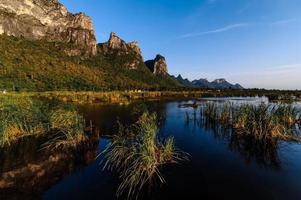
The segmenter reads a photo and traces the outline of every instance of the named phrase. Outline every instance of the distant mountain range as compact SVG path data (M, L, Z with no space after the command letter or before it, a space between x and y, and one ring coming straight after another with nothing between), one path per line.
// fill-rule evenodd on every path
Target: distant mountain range
M181 75L177 75L179 76L175 77L180 83L187 87L199 88L203 88L220 89L245 89L239 84L233 84L229 83L226 79L217 79L211 82L210 82L206 79L201 79L190 81L186 78L185 80Z

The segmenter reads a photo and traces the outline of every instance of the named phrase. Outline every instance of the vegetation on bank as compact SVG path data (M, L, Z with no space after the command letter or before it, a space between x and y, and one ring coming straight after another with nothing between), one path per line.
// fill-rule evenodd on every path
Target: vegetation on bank
M188 155L181 151L177 150L173 137L170 137L164 140L159 139L157 121L156 115L145 112L141 116L136 123L129 127L125 127L120 125L118 134L113 137L111 143L102 154L104 154L104 161L103 159L104 168L112 171L116 171L120 174L121 182L117 191L117 196L126 195L128 199L138 198L139 192L143 189L146 184L152 185L157 178L163 184L165 181L159 169L166 164L171 163L177 163L188 159Z
M170 77L158 77L152 74L142 61L139 65L135 70L125 67L125 63L137 62L136 58L131 54L105 54L99 49L97 56L89 58L75 57L71 57L65 54L64 50L71 45L59 42L32 41L5 35L0 35L0 90L15 91L105 91L118 90L141 89L151 90L168 89L179 87L180 85L176 80Z
M83 117L76 111L75 107L66 104L62 104L56 101L51 101L22 96L0 96L0 146L10 145L22 138L29 136L39 136L48 137L50 142L45 146L50 147L57 147L64 144L75 144L84 140L85 139L84 130L85 123Z
M200 114L205 115L205 119L213 122L217 122L227 126L232 126L235 130L238 135L249 136L255 139L262 140L276 139L285 140L291 140L300 141L301 138L295 133L294 125L300 122L301 112L295 108L291 105L281 104L275 105L271 104L267 105L266 104L254 105L247 104L243 105L234 105L226 103L222 104L212 103L207 103Z

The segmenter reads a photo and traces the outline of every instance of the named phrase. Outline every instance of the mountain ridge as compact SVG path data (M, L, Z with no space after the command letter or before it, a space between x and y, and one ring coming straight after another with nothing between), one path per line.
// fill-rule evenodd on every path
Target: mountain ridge
M97 44L92 19L83 13L72 14L58 0L0 0L0 89L7 90L43 91L54 90L112 90L139 89L158 90L176 88L224 88L232 87L242 89L240 85L234 85L222 80L210 83L204 79L196 80L192 82L181 77L177 78L169 75L167 63L165 57L159 54L152 60L145 61L137 41L127 42L122 39L115 33L111 33L108 41Z
M226 79L222 78L216 79L211 82L206 79L203 78L191 81L190 81L186 78L185 80L180 74L176 77L175 77L178 81L187 87L199 88L218 89L244 89L240 84L236 83L237 84L232 84L227 81Z

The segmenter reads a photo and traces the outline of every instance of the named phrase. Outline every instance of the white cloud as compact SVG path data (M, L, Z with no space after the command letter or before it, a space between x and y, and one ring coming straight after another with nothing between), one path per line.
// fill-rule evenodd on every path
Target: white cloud
M202 32L190 33L183 35L180 36L175 39L181 39L188 38L197 37L205 35L219 33L229 31L235 29L249 26L249 24L247 23L240 23L236 24L233 24L223 27L212 30Z
M296 21L296 19L294 18L292 19L287 19L279 20L271 23L269 24L273 26L278 25L283 25Z

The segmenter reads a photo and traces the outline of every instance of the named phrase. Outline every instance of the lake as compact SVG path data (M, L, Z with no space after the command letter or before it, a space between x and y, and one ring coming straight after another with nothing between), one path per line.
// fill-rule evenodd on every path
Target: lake
M161 170L167 184L156 184L149 191L142 194L140 199L164 200L169 199L287 199L301 199L301 145L296 143L280 142L270 145L264 146L237 139L231 129L223 127L217 124L209 124L201 120L200 113L201 106L197 108L179 106L192 103L195 101L173 101L153 101L145 102L150 111L156 112L160 120L160 137L174 136L178 148L190 154L190 160L183 162L179 165L171 165L165 167ZM129 105L91 105L79 106L87 122L91 121L100 131L101 138L82 152L71 152L70 156L63 157L61 162L48 162L40 167L44 168L36 171L40 173L44 172L43 183L39 183L40 179L36 179L33 185L40 185L40 187L25 187L26 183L33 180L33 176L24 177L20 183L11 189L0 191L0 198L11 199L17 198L28 199L100 199L108 200L117 198L115 193L120 183L117 174L102 170L100 163L101 157L94 159L110 142L110 137L117 129L117 120L125 124L133 123L132 110L142 102L137 102ZM49 154L38 151L40 141L21 142L17 149L2 150L0 155L2 173L25 166L22 172L26 173L28 163L37 161L42 162L48 159ZM201 105L208 101L213 101L237 103L255 103L266 102L266 99L256 98L247 99L228 98L224 99L200 99L196 102Z

